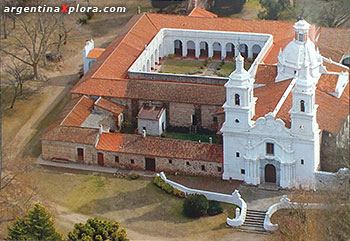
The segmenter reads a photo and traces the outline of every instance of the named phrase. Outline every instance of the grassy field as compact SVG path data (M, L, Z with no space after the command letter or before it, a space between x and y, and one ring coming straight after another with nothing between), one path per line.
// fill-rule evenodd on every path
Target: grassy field
M219 71L227 76L229 76L236 68L236 64L233 62L225 62L225 63L219 70ZM245 62L244 67L247 71L251 67L251 63Z
M115 220L121 223L127 230L131 239L138 239L139 235L152 236L152 240L184 238L201 233L215 231L219 237L233 230L225 228L225 221L228 216L232 218L234 214L234 205L223 204L224 213L216 216L207 216L197 219L190 219L182 215L183 199L178 198L167 194L163 191L152 184L151 179L145 178L140 178L136 180L121 179L110 176L97 174L86 174L70 172L65 172L40 168L33 171L32 178L40 183L39 195L46 200L49 200L75 213L79 213L88 216L94 216L109 220ZM73 227L68 228L64 222L73 221L54 215L56 222L56 226L59 231L65 234Z
M204 67L204 61L195 60L175 59L168 59L163 62L161 67L160 72L166 73L181 74L188 74L191 72L195 72L199 71L201 66Z
M217 139L216 135L212 135L196 134L183 133L173 132L168 132L166 133L165 134L165 138L177 139L184 140L197 141L198 143L199 139L201 142L209 142L209 137L212 137L213 139L213 143L217 143Z

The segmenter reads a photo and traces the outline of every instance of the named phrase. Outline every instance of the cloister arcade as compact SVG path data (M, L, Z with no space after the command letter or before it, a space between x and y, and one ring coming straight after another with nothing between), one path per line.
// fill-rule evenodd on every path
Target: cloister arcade
M203 41L197 42L192 40L188 40L188 41L176 39L173 43L173 55L180 57L204 58L223 59L230 60L240 52L244 58L250 58L255 59L261 51L262 47L258 44L250 44L242 43L226 42L216 41L211 43L208 41ZM236 51L237 48L240 51Z
M144 71L149 72L153 70L163 57L173 54L177 57L205 59L210 58L217 60L221 60L232 61L234 57L240 53L245 58L251 58L255 60L266 45L266 41L270 41L269 45L272 44L272 39L270 36L258 34L234 33L199 32L190 30L188 31L170 29L172 30L162 30L153 40L149 45L145 45L145 50L131 68L131 71Z

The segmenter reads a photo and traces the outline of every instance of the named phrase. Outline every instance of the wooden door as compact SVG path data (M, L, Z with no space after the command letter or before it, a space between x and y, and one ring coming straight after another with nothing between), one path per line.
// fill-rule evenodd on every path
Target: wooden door
M83 162L84 160L84 152L83 148L79 148L77 149L78 155L78 162Z
M276 183L276 168L271 164L267 164L265 167L265 182Z
M156 170L155 163L155 159L153 158L145 158L145 169L148 171L154 171Z
M102 153L98 153L98 165L104 166L104 154Z

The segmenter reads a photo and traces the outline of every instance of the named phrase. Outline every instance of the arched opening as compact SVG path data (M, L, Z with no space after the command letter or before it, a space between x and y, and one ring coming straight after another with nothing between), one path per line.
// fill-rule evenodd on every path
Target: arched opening
M198 57L207 58L208 56L208 43L204 41L200 42L200 56Z
M155 63L156 65L159 64L159 58L158 51L156 48L155 53Z
M159 52L159 64L161 60L163 56L163 54L162 45L160 43L158 50L159 48L158 54Z
M239 94L235 94L235 105L240 106L240 95Z
M174 43L174 54L177 56L183 56L182 49L182 42L179 40L175 40Z
M305 104L304 100L301 100L300 103L300 110L301 112L305 112Z
M232 62L234 55L235 57L235 46L231 43L227 43L226 46L226 58L227 60L231 60Z
M154 70L155 65L154 62L154 57L152 53L151 58L151 70Z
M342 64L347 66L350 67L350 57L346 57L348 58L344 58L342 62Z
M188 41L187 44L187 57L193 57L194 59L195 55L195 43L192 41Z
M254 45L252 48L253 59L255 60L259 53L260 53L261 49L262 48L258 45Z
M267 164L265 167L265 182L274 183L276 183L276 170L275 166L271 164Z
M248 58L248 46L245 44L240 44L239 49L239 50L241 54L244 58Z
M217 42L213 43L213 59L221 59L222 54L221 53L222 49L221 48L221 44Z
M150 72L151 70L150 62L151 61L147 60L147 72Z

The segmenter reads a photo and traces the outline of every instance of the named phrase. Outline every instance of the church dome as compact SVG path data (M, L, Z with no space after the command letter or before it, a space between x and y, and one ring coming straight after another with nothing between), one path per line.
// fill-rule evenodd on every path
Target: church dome
M300 20L294 24L295 38L285 47L283 51L281 50L278 57L278 75L275 81L280 81L291 78L295 77L297 72L301 69L303 65L309 66L311 75L313 77L319 77L319 70L322 64L322 57L319 52L316 48L314 43L309 39L308 34L311 25L304 20Z

